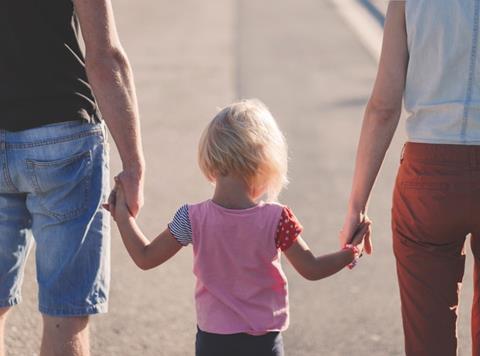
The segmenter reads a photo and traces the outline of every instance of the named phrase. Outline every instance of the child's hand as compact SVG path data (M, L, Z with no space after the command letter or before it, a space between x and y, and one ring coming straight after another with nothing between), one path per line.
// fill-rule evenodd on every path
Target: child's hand
M371 221L367 219L366 220L365 219L360 225L355 233L351 242L351 244L357 247L361 255L363 252L365 243L365 239L369 237L371 233Z
M124 191L121 182L115 176L115 185L108 199L108 203L103 205L104 208L110 212L112 216L115 221L123 220L127 220L131 216L132 216L129 210L127 205Z

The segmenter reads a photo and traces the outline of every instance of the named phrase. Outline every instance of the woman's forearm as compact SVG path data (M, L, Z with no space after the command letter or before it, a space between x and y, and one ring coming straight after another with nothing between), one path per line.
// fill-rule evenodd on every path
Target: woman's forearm
M366 110L358 146L353 180L351 193L349 201L349 211L356 214L365 212L370 194L379 171L398 124L401 112L400 108L396 110L384 110L377 108L370 102Z
M392 1L389 5L385 22L382 52L375 84L368 104L366 109L358 147L352 189L349 202L349 212L358 215L366 210L369 196L399 121L402 105L402 100L405 87L409 56L408 52L405 17L405 1Z

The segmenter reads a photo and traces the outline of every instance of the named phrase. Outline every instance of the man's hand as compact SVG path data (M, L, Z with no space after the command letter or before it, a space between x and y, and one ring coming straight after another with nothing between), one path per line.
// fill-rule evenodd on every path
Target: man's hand
M367 216L362 213L348 213L345 219L345 221L339 236L340 244L343 248L344 244L353 243L353 237L357 234L358 230L366 223L368 223L368 230L366 233L364 240L364 249L366 253L370 255L373 250L371 239L371 226L372 222L368 218Z
M119 174L117 175L116 179L121 186L125 195L125 200L131 215L136 218L144 203L144 181L143 172L139 172L138 170L124 170Z
M115 185L110 194L107 203L103 204L103 206L106 210L110 212L113 218L116 222L128 220L132 215L129 208L127 204L124 186L116 175L115 180Z

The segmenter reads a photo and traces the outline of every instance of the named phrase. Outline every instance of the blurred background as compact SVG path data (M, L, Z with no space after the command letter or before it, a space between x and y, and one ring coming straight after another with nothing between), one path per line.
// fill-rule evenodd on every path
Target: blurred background
M196 163L196 146L202 129L219 108L239 98L258 97L269 106L285 134L290 148L290 184L280 197L281 202L291 206L305 228L304 237L316 253L327 253L338 249L337 236L342 224L349 192L355 152L364 108L375 78L381 34L381 18L385 13L388 0L208 0L144 1L114 0L114 8L121 39L133 65L142 116L142 127L147 165L146 187L146 203L139 220L144 231L151 239L164 229L179 205L208 199L213 189L201 175ZM284 266L289 279L291 314L291 326L284 334L286 355L323 355L392 356L404 354L398 290L391 244L390 223L391 195L404 136L402 122L378 179L370 205L370 216L374 222L374 255L363 259L354 271L345 270L327 280L309 282L300 278L284 260ZM92 317L92 354L124 356L137 355L193 355L196 328L193 298L192 249L187 247L165 265L148 272L138 271L124 249L117 231L112 228L112 282L109 314ZM23 287L24 302L11 313L6 339L8 355L37 355L40 343L41 327L37 306L34 262L32 252ZM472 295L471 276L471 255L468 260L461 301L459 327L460 355L470 354L469 327L469 308ZM113 143L111 149L112 176L119 170L119 161Z

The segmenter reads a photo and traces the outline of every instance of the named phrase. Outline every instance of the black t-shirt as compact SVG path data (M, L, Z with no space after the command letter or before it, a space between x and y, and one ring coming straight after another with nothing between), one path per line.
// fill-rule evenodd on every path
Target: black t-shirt
M83 120L96 123L100 118L92 91L86 76L84 57L78 41L78 25L72 0L0 0L0 129L17 131L53 123L77 120Z

